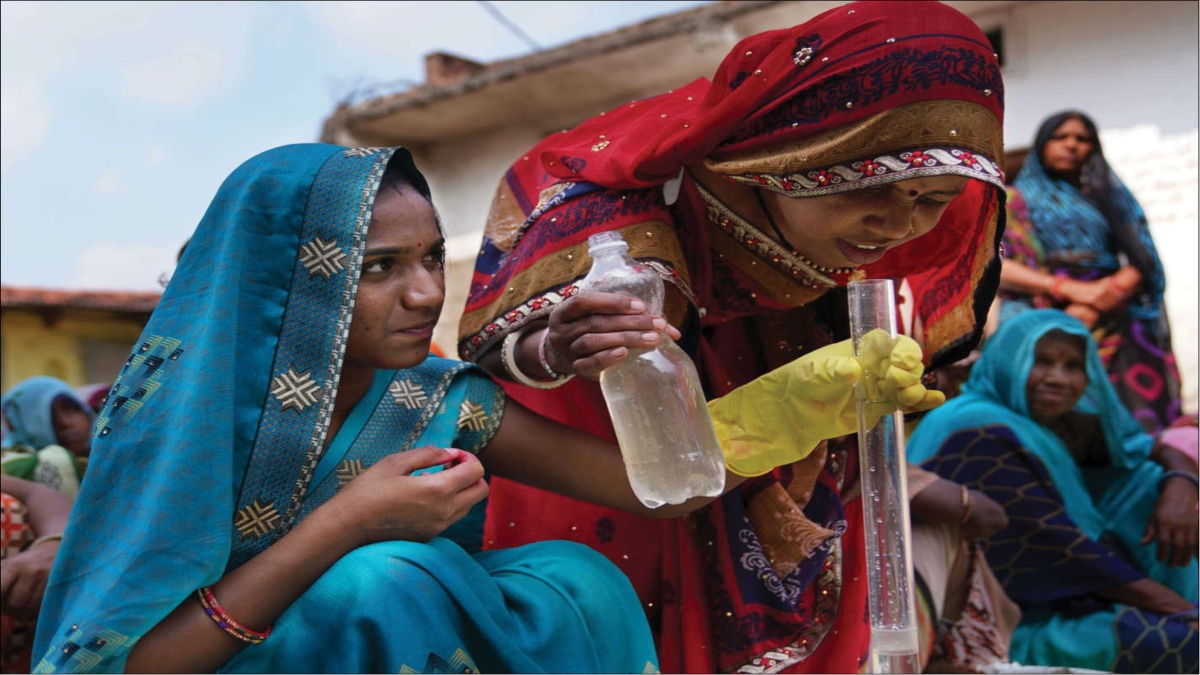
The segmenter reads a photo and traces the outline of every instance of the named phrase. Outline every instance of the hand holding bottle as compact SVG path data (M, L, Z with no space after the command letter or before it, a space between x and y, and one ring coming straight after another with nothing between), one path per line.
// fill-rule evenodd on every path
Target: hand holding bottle
M919 382L923 371L920 347L910 338L875 330L864 338L861 358L855 356L851 339L835 343L814 351L751 382L708 404L729 471L744 476L760 475L776 467L803 459L820 441L857 432L857 384L862 380L869 406L868 415L874 418L895 411L912 412L934 408L946 400L941 392L927 389Z
M573 373L588 379L598 380L602 371L626 358L632 350L653 348L660 344L662 332L675 341L681 337L680 333L662 317L650 313L643 301L625 294L595 291L579 294L560 305L550 314L547 359L556 372Z

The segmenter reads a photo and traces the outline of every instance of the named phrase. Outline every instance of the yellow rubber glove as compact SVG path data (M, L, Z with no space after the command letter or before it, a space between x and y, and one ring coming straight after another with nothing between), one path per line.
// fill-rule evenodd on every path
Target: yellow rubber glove
M923 367L921 350L914 340L905 336L892 337L886 332L878 329L867 334L862 340L861 358L855 356L851 339L835 343L814 351L708 403L717 436L725 453L727 469L736 474L747 476L761 475L776 467L804 459L820 441L858 432L857 384L862 381L868 403L867 422L873 424L883 415L898 410L909 412L932 409L946 400L942 392L927 389L920 383Z

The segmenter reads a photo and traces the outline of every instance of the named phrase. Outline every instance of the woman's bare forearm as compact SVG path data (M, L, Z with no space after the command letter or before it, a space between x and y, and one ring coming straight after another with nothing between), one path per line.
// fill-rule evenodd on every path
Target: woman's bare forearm
M665 519L685 515L713 501L716 497L697 497L681 504L649 508L642 504L630 486L623 459L617 445L537 415L513 401L509 401L502 424L495 438L480 454L480 459L491 472L505 478L574 498L622 510L649 518ZM726 471L725 492L742 483L746 478Z
M318 508L275 544L226 576L210 588L224 610L241 624L255 630L263 630L269 626L324 573L339 559L357 546L354 535L327 511ZM126 672L214 672L247 644L224 632L206 613L193 593L141 639L131 651L126 664Z
M68 497L49 487L38 483L3 474L0 478L0 490L22 502L27 508L30 525L37 536L62 534L66 527L72 507L72 502Z
M1161 614L1170 614L1186 611L1193 609L1193 605L1169 587L1148 578L1144 578L1119 587L1097 593L1108 599L1145 610Z
M1007 291L1027 295L1050 295L1052 287L1056 280L1055 276L1038 270L1007 258L1003 263L1001 270L1000 287Z

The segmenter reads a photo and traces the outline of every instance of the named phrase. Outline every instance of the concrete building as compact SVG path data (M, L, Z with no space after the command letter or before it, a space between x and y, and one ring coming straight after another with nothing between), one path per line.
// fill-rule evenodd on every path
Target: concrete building
M74 386L115 380L159 299L159 293L128 292L69 291L5 287L0 289L0 384L4 392L24 379L39 375L47 375L59 378Z
M453 353L457 321L495 186L509 164L545 135L574 125L599 112L710 75L738 39L766 30L800 23L843 2L719 1L518 58L486 64L444 53L426 57L427 82L410 90L340 106L326 120L321 140L351 146L403 145L411 149L430 182L451 238L447 305L434 339L446 352ZM1175 333L1175 347L1185 379L1185 409L1196 410L1197 338L1197 78L1198 6L1195 2L1055 2L982 0L948 2L969 16L987 33L1001 56L1007 92L1005 129L1006 147L1018 162L1044 116L1073 107L1089 113L1100 126L1107 156L1146 208L1168 272L1168 307Z

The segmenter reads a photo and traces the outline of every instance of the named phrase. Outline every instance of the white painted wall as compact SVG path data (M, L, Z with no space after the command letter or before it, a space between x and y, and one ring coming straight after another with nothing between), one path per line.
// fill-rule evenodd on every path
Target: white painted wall
M1006 33L1006 63L1004 74L1006 97L1005 126L1006 147L1013 148L1030 146L1040 121L1052 113L1074 107L1090 114L1102 129L1118 129L1153 123L1168 137L1197 129L1198 35L1200 31L1200 3L1142 0L1134 2L1018 2L997 11L971 16L985 31L999 23ZM961 7L970 14L970 4Z
M1123 130L1101 131L1101 139L1105 154L1114 169L1138 199L1146 213L1157 248L1167 274L1166 306L1173 333L1173 345L1183 381L1183 407L1185 412L1197 412L1198 349L1197 345L1198 323L1198 210L1197 133L1195 129L1182 134L1164 135L1156 126L1147 124Z
M1096 121L1110 162L1144 207L1167 274L1167 307L1173 331L1174 347L1183 379L1184 410L1197 411L1198 294L1197 189L1198 45L1200 41L1200 3L1164 1L1132 2L1019 2L972 17L985 31L998 25L1005 29L1005 141L1008 149L1029 147L1043 118L1070 107L1084 111Z

